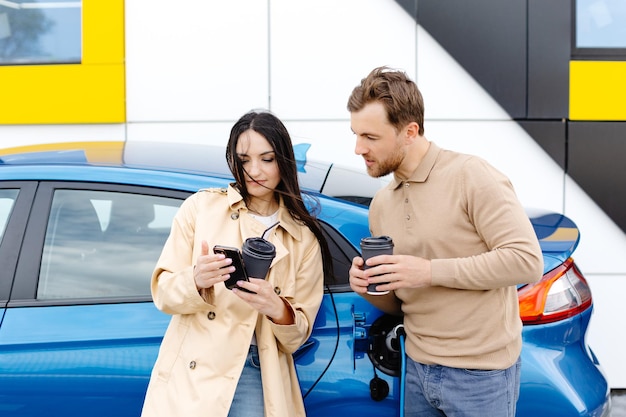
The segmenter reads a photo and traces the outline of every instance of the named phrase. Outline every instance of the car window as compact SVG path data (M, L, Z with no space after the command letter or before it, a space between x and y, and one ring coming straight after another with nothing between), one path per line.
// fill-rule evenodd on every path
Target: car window
M150 277L169 232L172 220L182 200L173 198L107 191L75 190L55 190L45 237L37 294L37 299L145 296L150 294Z
M334 292L338 292L351 291L349 287L349 271L353 257L360 255L340 233L327 223L322 221L321 223L323 232L326 238L327 242L332 258L334 277L325 277L325 284L330 285Z
M7 222L11 213L16 199L18 194L18 190L14 189L0 189L0 240L3 238Z

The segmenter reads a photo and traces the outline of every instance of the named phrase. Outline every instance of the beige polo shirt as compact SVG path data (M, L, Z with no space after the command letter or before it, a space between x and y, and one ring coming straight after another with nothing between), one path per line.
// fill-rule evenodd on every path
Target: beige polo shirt
M370 228L373 236L390 235L395 243L394 253L418 256L432 260L432 287L398 290L395 294L401 301L407 335L406 350L411 359L423 363L473 369L504 369L515 363L521 351L521 324L516 285L539 281L543 272L543 260L538 241L528 217L516 196L511 183L504 175L480 158L442 149L432 142L427 154L408 180L396 179L375 195L370 208Z

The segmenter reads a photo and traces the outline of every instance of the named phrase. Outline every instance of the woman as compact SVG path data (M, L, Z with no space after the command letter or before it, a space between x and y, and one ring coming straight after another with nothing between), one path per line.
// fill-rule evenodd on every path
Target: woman
M152 293L155 305L172 318L163 340L146 395L142 416L276 417L305 415L304 407L292 355L309 337L322 299L324 273L331 273L331 260L321 228L302 201L291 139L283 123L269 112L250 112L243 116L232 128L226 152L227 161L236 181L227 188L202 190L187 198L173 221L172 229L152 277ZM212 248L217 244L241 248L246 238L259 236L277 222L264 237L276 246L276 255L267 277L250 277L250 282L238 281L240 288L227 289L223 283L233 271L230 259L213 253Z

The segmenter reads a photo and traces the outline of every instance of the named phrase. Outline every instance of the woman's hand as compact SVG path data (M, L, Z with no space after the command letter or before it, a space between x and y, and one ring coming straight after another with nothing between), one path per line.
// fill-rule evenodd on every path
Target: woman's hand
M232 290L236 295L246 302L260 313L270 318L274 323L284 325L294 324L295 320L291 309L287 307L286 302L275 293L274 289L270 283L264 279L254 278L249 278L251 282L242 281L238 281L237 285L252 292L252 294L241 290L236 287Z
M233 262L230 258L226 258L223 254L209 254L209 250L208 243L203 240L201 244L201 253L198 257L193 271L195 284L198 290L205 288L209 288L218 283L224 281L229 278L229 274L234 272L235 268L229 265Z

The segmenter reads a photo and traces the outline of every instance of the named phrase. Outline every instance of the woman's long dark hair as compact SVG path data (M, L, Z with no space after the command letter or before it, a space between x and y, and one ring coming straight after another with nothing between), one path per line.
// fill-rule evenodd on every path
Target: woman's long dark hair
M285 206L292 217L305 225L314 233L321 247L325 280L333 279L332 259L325 236L319 223L316 219L307 209L303 201L297 175L297 167L291 138L284 124L274 115L265 111L260 112L252 111L242 116L232 127L229 140L226 149L226 160L233 175L246 205L250 204L250 196L246 188L245 171L236 151L236 146L241 135L248 130L252 130L263 136L271 145L274 151L281 179L275 191L276 202L281 194Z

